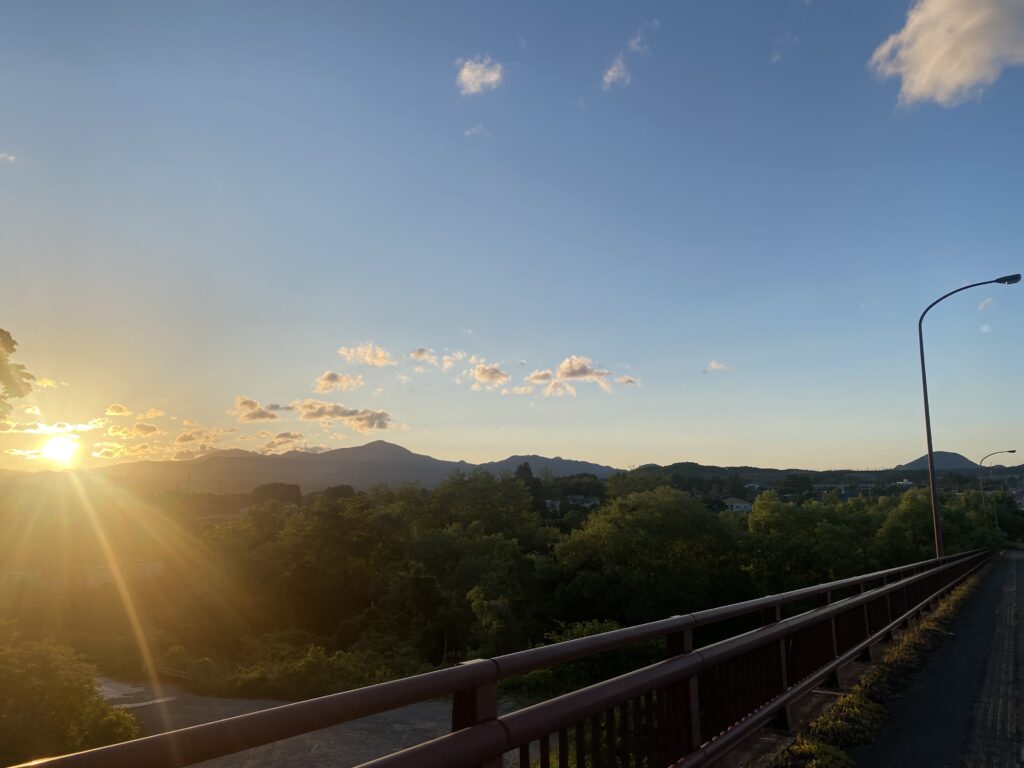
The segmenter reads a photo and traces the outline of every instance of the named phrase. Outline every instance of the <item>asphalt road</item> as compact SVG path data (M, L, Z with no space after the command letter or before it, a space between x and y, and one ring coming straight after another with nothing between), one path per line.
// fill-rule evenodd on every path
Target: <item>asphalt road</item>
M967 601L949 628L950 633L930 655L926 665L915 676L910 686L889 705L890 717L879 738L872 744L850 753L861 768L1015 768L1024 764L1022 752L1021 664L1024 659L1021 601L1024 597L1024 552L1009 551L994 566L975 595Z
M347 768L446 733L450 724L450 704L446 701L428 701L202 763L203 768L327 768ZM289 702L274 700L236 699L194 695L177 685L166 685L157 693L149 687L102 678L100 682L101 691L111 703L129 710L137 717L145 736L281 705Z

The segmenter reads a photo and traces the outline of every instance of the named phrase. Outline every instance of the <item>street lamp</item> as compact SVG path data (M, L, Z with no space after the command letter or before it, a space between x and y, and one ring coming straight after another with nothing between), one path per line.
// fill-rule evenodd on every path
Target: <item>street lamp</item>
M931 426L926 373L923 334L923 321L929 310L943 300L957 293L971 288L994 283L1009 285L1020 282L1021 274L1013 274L991 280L979 282L967 285L945 294L928 305L919 318L918 329L921 370L925 417L927 445L927 453L935 549L936 558L943 556L943 550L941 516L936 486Z
M982 505L983 511L986 507L985 499L984 476L984 461L991 456L1005 453L1014 454L1016 453L1016 449L1008 449L1010 450L998 451L989 454L982 458L979 463L979 468L980 488L982 496ZM998 507L995 511L995 524L998 529Z

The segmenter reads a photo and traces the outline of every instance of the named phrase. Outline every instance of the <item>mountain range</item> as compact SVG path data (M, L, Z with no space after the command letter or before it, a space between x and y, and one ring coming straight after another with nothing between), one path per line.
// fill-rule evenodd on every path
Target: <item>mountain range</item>
M433 488L455 471L469 472L479 468L497 474L514 472L522 463L529 463L535 476L548 473L556 477L585 473L605 478L623 470L596 463L535 455L514 455L498 461L475 464L463 461L440 460L379 439L361 446L314 453L294 451L281 454L267 455L236 449L216 451L195 459L180 461L136 461L90 470L90 476L109 480L138 492L149 493L170 490L221 493L245 493L262 484L274 482L298 484L305 493L315 492L333 485L350 485L360 491L379 484L394 485L414 482L426 488ZM686 476L712 478L735 474L765 486L772 487L789 474L814 475L828 482L865 481L875 474L927 471L927 457L923 456L893 469L869 473L838 470L815 472L810 470L707 466L691 462L683 462L666 466L645 465L637 471L670 472ZM937 471L977 472L978 465L961 454L941 451L935 453ZM22 485L45 481L55 473L49 472L30 473L0 470L0 482ZM987 465L986 470L1021 472L1024 468Z
M294 451L269 456L242 450L217 451L188 461L139 461L93 470L94 474L140 490L154 491L175 489L208 492L241 493L268 482L298 483L304 492L314 492L333 485L350 485L359 490L382 484L417 483L431 489L455 471L468 472L478 468L494 473L511 472L527 461L536 476L547 471L556 476L587 473L603 478L618 472L616 468L589 462L529 455L509 457L499 461L476 464L460 461L447 461L416 453L395 444L379 440L361 446L316 453Z

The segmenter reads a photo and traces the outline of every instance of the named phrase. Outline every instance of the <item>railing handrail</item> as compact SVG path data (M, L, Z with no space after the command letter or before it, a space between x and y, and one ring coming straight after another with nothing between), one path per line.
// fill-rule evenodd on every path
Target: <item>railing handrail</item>
M598 634L502 655L493 658L499 669L499 680L565 662L618 649L646 640L685 631L764 610L779 607L843 589L856 586L921 568L935 569L938 565L972 556L985 550L978 549L888 569L776 594L614 630Z
M986 551L976 550L962 555L944 557L941 565L915 575L798 615L623 674L501 716L491 721L457 731L362 764L357 768L423 768L452 765L457 755L459 764L482 763L495 756L535 740L541 736L604 711L615 705L652 690L666 687L698 673L704 669L791 635L796 631L872 601L955 566L962 560ZM491 726L495 722L501 725L501 729Z
M422 701L495 684L500 680L579 658L615 650L648 639L672 635L761 610L775 608L845 588L859 586L897 575L901 578L880 589L895 589L985 551L980 549L888 569L724 606L486 659L471 660L452 667L250 713L78 753L34 762L56 768L86 768L117 765L181 766L306 733ZM837 602L827 607L839 611L852 600L865 600L883 594L876 589ZM747 637L750 632L701 648L692 658L700 658L725 644ZM780 623L753 633L776 631ZM783 620L785 625L801 617Z

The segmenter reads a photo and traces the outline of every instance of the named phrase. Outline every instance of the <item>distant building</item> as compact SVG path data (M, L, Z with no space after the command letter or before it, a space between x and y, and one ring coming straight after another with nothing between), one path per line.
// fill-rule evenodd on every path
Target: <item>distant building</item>
M721 500L725 506L727 511L749 513L752 509L752 503L746 500L736 497L727 497Z

